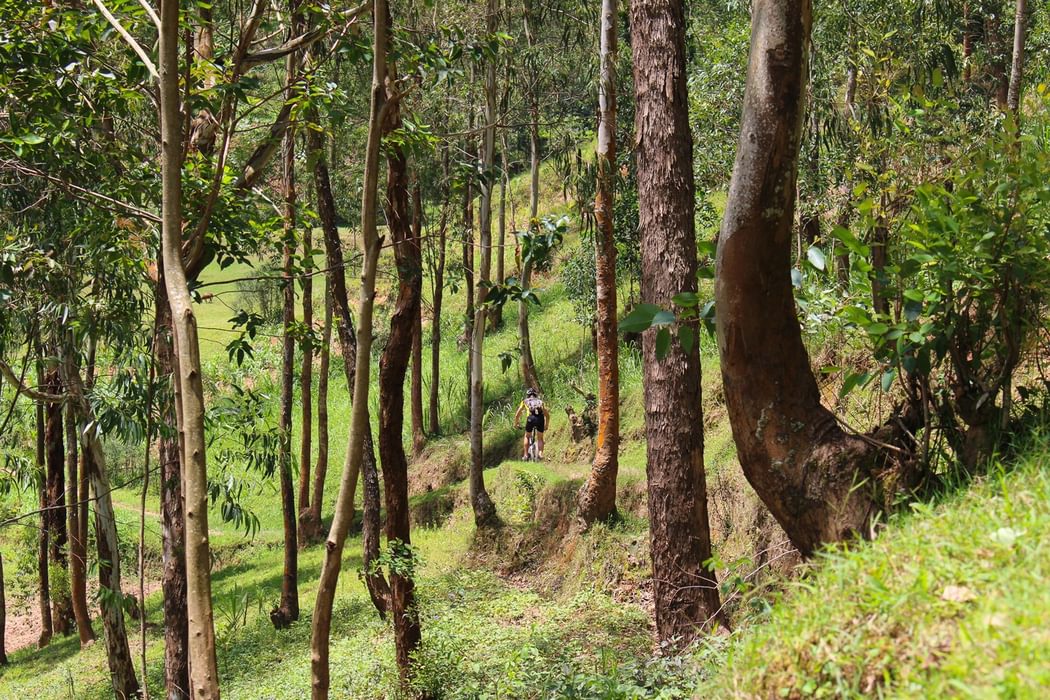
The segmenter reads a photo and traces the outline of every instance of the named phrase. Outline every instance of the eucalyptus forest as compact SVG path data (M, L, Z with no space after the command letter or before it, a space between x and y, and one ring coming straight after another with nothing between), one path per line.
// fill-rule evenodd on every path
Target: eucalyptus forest
M1014 0L0 0L0 698L890 698L1044 698L1050 685L1050 42L1050 4Z

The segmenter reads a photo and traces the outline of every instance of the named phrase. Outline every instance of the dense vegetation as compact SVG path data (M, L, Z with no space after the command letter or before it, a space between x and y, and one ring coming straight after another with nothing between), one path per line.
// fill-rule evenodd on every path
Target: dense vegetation
M0 2L0 697L436 697L1038 697L1050 674L1042 582L1047 572L1047 313L1050 296L1050 16L1025 0L833 2L813 8L808 0L503 3L132 2ZM541 462L524 461L519 406L525 388L537 389L549 414Z

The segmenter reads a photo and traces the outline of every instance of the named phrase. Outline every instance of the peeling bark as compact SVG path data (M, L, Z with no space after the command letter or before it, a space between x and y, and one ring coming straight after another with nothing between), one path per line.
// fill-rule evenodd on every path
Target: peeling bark
M598 147L596 193L594 211L596 223L594 234L595 242L596 319L595 324L598 365L599 392L598 401L598 430L595 445L595 454L590 475L579 495L579 514L586 525L615 515L616 482L618 469L619 425L619 385L617 319L616 252L613 213L616 172L616 72L618 0L603 0L601 15Z

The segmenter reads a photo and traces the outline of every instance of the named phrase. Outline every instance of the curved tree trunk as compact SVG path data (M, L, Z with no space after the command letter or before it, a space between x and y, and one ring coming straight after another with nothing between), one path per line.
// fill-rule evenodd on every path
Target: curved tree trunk
M811 17L809 0L758 0L754 6L751 51L740 141L717 253L716 293L718 341L727 407L740 460L746 477L801 553L808 557L822 544L868 532L872 516L881 509L875 473L881 456L862 438L842 432L834 416L820 404L820 395L800 333L790 279L790 252L798 153L802 122Z
M419 315L422 272L419 239L413 235L408 213L407 162L400 147L394 146L388 151L388 168L386 216L394 248L399 284L399 292L390 323L390 334L379 365L379 446L386 501L386 534L390 551L406 554L410 539L407 462L403 442L404 385L412 348L415 325ZM411 656L419 646L421 638L419 619L414 600L414 581L406 573L393 568L390 572L390 608L394 624L397 664L402 680L406 682L411 678ZM383 131L390 131L401 127L400 110L390 77L387 84L387 121Z
M703 451L699 351L695 342L687 352L675 342L664 359L657 357L655 329L643 333L644 386L646 414L648 495L656 625L661 642L687 645L702 628L719 617L719 599L715 577L704 564L711 556ZM639 216L642 235L642 300L667 308L675 294L697 290L697 253L695 236L692 152L685 74L685 28L683 0L635 0L631 6L632 46L634 61Z
M69 564L70 598L79 636L81 647L88 645L95 637L91 624L91 616L87 605L86 588L86 544L80 537L78 495L78 469L79 451L77 447L78 422L74 406L67 402L65 408L65 422L67 486L67 528L69 535Z
M328 697L330 684L329 651L333 603L342 563L342 554L354 511L352 498L357 474L365 449L366 436L370 433L368 422L368 400L372 338L372 323L376 270L381 244L377 231L376 214L377 191L387 47L386 0L373 0L374 39L372 92L362 194L362 243L364 248L358 316L360 323L354 380L354 387L347 460L342 477L332 527L325 544L326 550L320 577L313 619L311 641L311 689L313 700L322 700Z
M181 251L182 227L181 165L182 161L179 79L179 3L174 0L162 0L160 9L159 54L159 86L162 158L162 254L176 351L175 378L176 412L180 438L180 453L183 472L187 585L187 607L191 693L194 698L209 700L220 697L216 659L210 571L211 562L207 507L208 499L204 418L204 400L198 334Z
M609 518L617 512L615 503L619 439L619 391L616 268L616 254L613 210L616 175L616 72L618 0L603 0L601 15L598 148L595 209L596 329L599 388L598 430L595 445L596 451L590 475L579 495L579 514L586 525Z
M174 380L174 349L171 332L171 311L165 286L163 260L157 264L158 274L155 289L156 334L154 338L154 348L157 378L170 389L158 402L159 411L158 452L160 479L162 554L162 579L165 649L164 665L165 675L165 697L169 700L183 700L189 697L189 678L186 559L185 542L185 525L182 492L181 466L177 440L177 425L174 400L171 390Z

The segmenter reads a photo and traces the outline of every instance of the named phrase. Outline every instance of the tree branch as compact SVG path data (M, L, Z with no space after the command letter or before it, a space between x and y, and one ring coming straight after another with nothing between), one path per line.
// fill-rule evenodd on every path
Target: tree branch
M32 399L52 403L64 402L68 397L66 394L52 394L25 386L22 380L17 377L14 372L8 364L0 359L0 372L7 381L14 386L16 393L23 394Z
M160 218L157 214L98 192L64 180L21 162L8 159L0 159L0 170L8 170L19 174L42 178L72 193L84 195L95 200L97 204L111 210L116 209L154 223L160 223Z
M92 0L95 5L110 24L140 58L155 81L159 81L159 74L156 67L143 48L131 34L123 27L119 21L105 6L101 0ZM159 24L159 20L154 19L155 22Z

